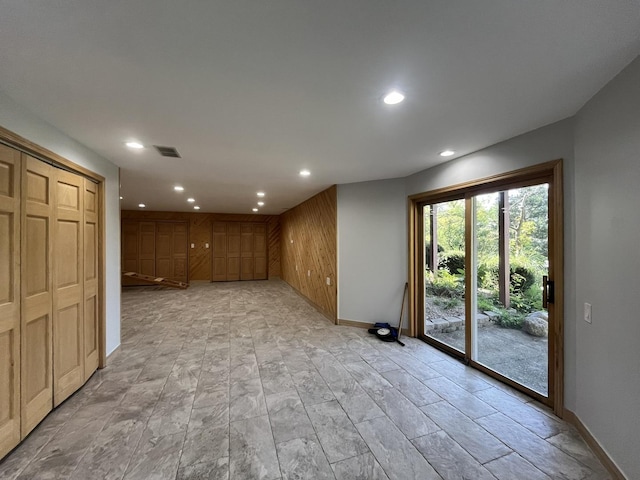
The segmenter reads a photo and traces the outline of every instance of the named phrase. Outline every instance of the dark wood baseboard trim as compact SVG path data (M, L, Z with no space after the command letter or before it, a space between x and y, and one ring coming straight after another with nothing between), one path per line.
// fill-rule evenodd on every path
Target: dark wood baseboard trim
M614 480L628 480L627 478L595 438L575 413L565 408L563 414L563 419L569 423L575 426L587 444L598 458L610 474Z

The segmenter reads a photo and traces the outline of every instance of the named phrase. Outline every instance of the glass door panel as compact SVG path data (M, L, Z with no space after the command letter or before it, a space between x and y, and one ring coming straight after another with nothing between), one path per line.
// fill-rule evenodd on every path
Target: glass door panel
M549 354L548 333L548 315L542 304L542 277L548 274L549 261L548 254L548 183L480 195L473 197L473 269L478 279L473 292L475 318L471 326L472 346L471 359L527 388L548 397Z
M465 353L465 199L460 199L436 204L423 205L422 209L424 232L424 259L423 266L425 291L424 300L424 336L461 353Z

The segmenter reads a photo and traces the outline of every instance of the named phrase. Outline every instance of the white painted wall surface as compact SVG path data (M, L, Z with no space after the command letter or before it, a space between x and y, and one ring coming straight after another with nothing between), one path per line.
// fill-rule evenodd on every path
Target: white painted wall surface
M407 280L407 218L404 179L386 180L339 185L337 191L338 243L338 319L369 323L386 322L396 326L399 321L404 285Z
M28 140L48 149L71 161L100 175L105 178L106 286L106 340L107 354L115 350L120 343L120 230L119 197L119 172L118 167L87 148L17 104L0 91L0 126L20 135Z
M637 302L640 286L640 56L584 106L576 118L575 142L576 176L576 314L577 332L576 383L577 389L575 412L629 479L640 479L640 458L638 454L638 433L640 429L640 317ZM592 325L583 320L583 302L592 303Z

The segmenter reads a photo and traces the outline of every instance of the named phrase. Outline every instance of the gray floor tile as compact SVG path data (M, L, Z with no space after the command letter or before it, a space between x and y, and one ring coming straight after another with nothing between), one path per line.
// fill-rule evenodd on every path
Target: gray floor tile
M338 402L334 401L307 406L307 411L317 435L329 462L333 463L341 460L368 452L367 446Z
M371 453L368 453L354 457L332 464L336 480L388 480L388 476L384 472L384 471Z
M485 464L485 467L499 480L511 480L520 478L530 480L551 480L551 478L541 471L536 468L515 452Z
M409 441L395 426L387 417L381 417L356 424L356 427L377 460L391 480L437 480L441 478L431 466Z
M584 478L590 480L609 478L603 467L573 429L535 401L483 374L466 367L417 339L405 338L406 347L378 341L363 329L333 325L283 282L194 283L185 292L159 288L129 288L122 294L122 345L108 360L108 367L95 373L83 387L53 411L29 437L0 463L0 479L119 478L237 479L264 478L350 478L383 479L440 478L416 447L435 464L444 478L466 475L475 467L474 478L487 473L476 465L481 462L498 479ZM514 453L505 443L523 454Z
M266 396L267 406L271 425L274 437L276 443L280 443L291 439L309 436L315 434L314 429L301 400L296 390L291 390Z
M230 423L230 479L251 479L268 480L281 478L280 468L270 425L267 415L238 421Z
M392 370L382 373L383 377L388 381L415 405L419 407L440 401L443 399L414 377L403 370Z
M494 435L502 439L506 444L539 469L551 476L557 476L569 480L582 480L587 478L595 472L586 467L556 447L545 441L501 413L478 419L478 423Z
M484 463L512 452L507 446L448 403L444 401L422 407L421 409L452 438L481 463Z
M278 455L282 472L282 476L283 480L305 479L324 480L332 480L335 478L332 470L315 435L311 437L294 439L287 442L279 443L277 446Z
M471 418L477 418L495 413L496 410L472 394L460 387L450 380L444 377L439 377L424 381L426 386Z
M442 478L446 480L462 480L466 479L483 480L495 480L495 477L450 437L443 431L439 431L428 435L414 439L413 443L426 459L435 469Z

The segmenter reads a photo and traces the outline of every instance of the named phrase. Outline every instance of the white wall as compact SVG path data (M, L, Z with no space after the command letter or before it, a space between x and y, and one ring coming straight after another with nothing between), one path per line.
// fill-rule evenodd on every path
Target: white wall
M640 266L640 56L598 93L577 115L575 132L576 186L576 288L577 358L577 390L575 412L630 479L640 479L640 459L638 455L638 433L640 429L640 317L638 306L635 302L638 298ZM592 325L582 320L583 302L592 303Z
M407 208L403 179L388 180L339 185L337 191L338 241L338 319L369 323L386 322L396 326L399 319L404 286L407 279Z
M0 91L0 126L20 135L25 138L60 155L65 158L102 176L105 178L106 261L106 332L107 355L120 345L120 228L119 205L119 170L116 166L79 143L17 104Z

